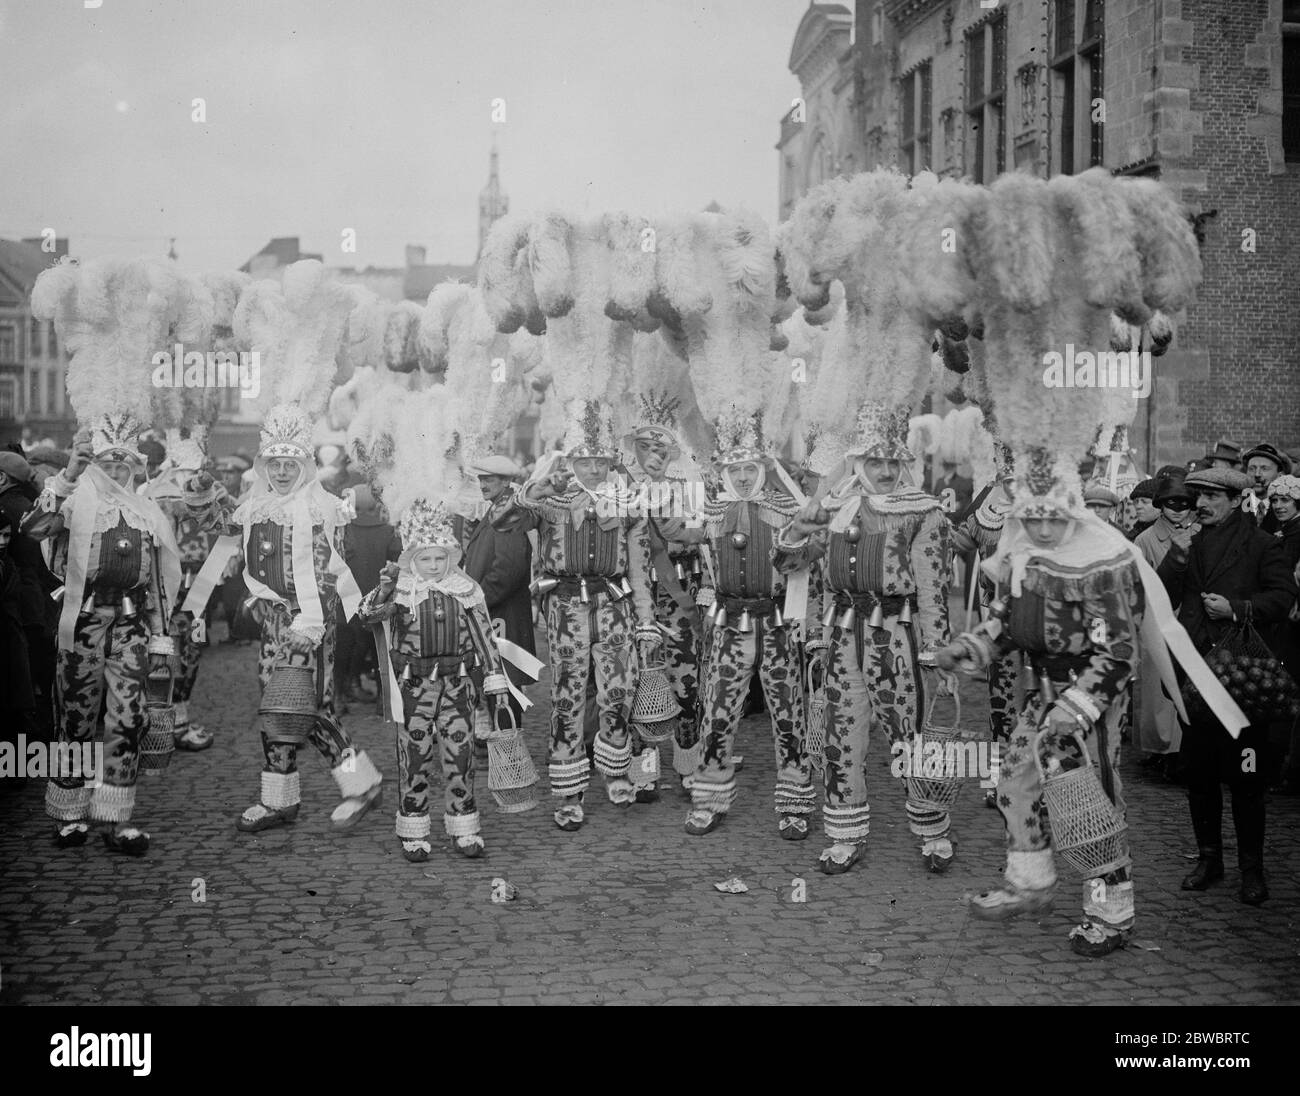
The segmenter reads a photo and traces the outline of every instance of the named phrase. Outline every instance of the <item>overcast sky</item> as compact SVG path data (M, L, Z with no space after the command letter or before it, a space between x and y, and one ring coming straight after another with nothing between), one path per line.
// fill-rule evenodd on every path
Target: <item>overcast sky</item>
M171 235L186 267L237 268L274 236L300 236L305 250L323 252L329 265L401 266L404 243L425 244L430 262L473 262L477 245L477 196L486 180L493 133L499 141L502 183L515 213L553 204L580 213L622 208L654 214L702 207L710 201L751 206L770 220L776 218L778 122L799 90L786 62L806 0L158 0L105 0L93 11L81 0L0 0L0 150L0 236L16 239L52 226L80 256L164 254ZM339 250L344 228L357 230L356 255ZM206 124L191 121L195 98L206 99ZM506 123L492 122L492 100L505 99Z

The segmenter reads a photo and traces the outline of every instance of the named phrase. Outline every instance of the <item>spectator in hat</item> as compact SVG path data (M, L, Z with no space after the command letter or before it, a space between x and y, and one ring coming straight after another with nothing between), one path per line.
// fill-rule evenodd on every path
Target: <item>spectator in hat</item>
M68 466L69 456L67 452L53 447L36 447L27 454L27 461L32 470L34 478L33 484L38 493L43 488L45 479Z
M151 438L139 442L137 447L139 451L145 458L145 466L143 482L155 479L159 474L162 464L166 457L166 450L164 445L160 442Z
M384 563L398 560L401 554L401 545L384 509L368 485L361 484L353 489L356 516L344 529L344 556L359 587L368 591L378 587ZM369 642L369 629L354 617L347 621L340 604L335 669L336 691L344 702L375 698L377 690L366 689L360 675L375 665L373 644Z
M1269 485L1281 474L1289 474L1292 469L1290 460L1271 444L1260 443L1242 455L1246 466L1245 471L1251 482L1249 497L1245 499L1243 509L1254 515L1264 532L1277 533L1277 522L1267 501Z
M1251 518L1240 510L1241 497L1250 481L1244 473L1228 469L1211 469L1189 475L1183 485L1195 495L1196 516L1201 528L1194 535L1189 528L1177 531L1158 571L1181 621L1202 656L1227 635L1234 623L1248 620L1265 630L1284 619L1297 597L1297 586L1280 541L1258 529ZM1186 770L1191 818L1199 852L1197 864L1181 885L1188 890L1205 890L1223 876L1221 782L1230 786L1241 876L1239 898L1255 906L1268 898L1263 866L1265 819L1265 782L1257 760L1267 751L1267 727L1251 724L1235 740L1211 712L1192 710L1190 723L1184 727L1181 749Z
M1158 478L1149 478L1138 483L1131 491L1129 497L1133 504L1134 516L1134 524L1129 534L1129 539L1135 541L1140 533L1154 524L1161 514L1155 503L1155 498L1161 483Z
M1103 521L1113 525L1112 519L1120 500L1118 495L1112 490L1101 483L1089 483L1084 492L1084 500L1086 507Z
M501 635L529 653L536 654L531 595L532 546L521 512L510 506L514 487L524 474L519 466L503 455L490 455L471 463L468 470L478 477L480 492L490 508L465 536L462 568L482 588L489 615L495 628L500 620ZM529 680L507 661L505 667L508 678L521 692ZM522 719L522 710L512 695L510 705L517 722Z
M1159 485L1154 501L1158 516L1155 522L1135 538L1135 543L1153 569L1159 568L1169 550L1176 532L1188 528L1194 533L1198 531L1193 512L1195 497L1182 478L1158 481Z
M1240 447L1226 441L1219 441L1213 450L1209 451L1203 459L1201 470L1212 468L1224 468L1234 470L1239 469L1241 462L1241 452Z

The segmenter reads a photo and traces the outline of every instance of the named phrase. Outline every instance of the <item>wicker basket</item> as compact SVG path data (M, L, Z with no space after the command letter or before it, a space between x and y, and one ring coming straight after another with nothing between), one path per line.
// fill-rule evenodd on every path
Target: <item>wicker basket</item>
M909 800L919 807L945 813L951 809L958 797L962 782L962 774L958 771L957 762L960 742L961 704L959 692L953 691L954 709L954 722L947 728L934 723L934 709L941 694L936 690L929 703L922 730L906 745L911 754L908 758L906 782ZM931 772L931 759L937 755L942 759L937 772ZM914 771L918 757L923 765L920 774Z
M502 704L496 710L496 726L487 736L488 762L488 785L499 810L505 813L522 813L537 806L536 786L539 778L521 731L516 725L508 705Z
M148 775L158 775L167 770L175 749L174 734L175 708L171 702L149 700L147 704L147 727L141 739L140 752L140 765L142 772Z
M1045 772L1042 763L1042 743L1051 728L1045 728L1035 737L1034 754L1051 828L1052 846L1066 861L1086 878L1095 878L1129 865L1125 837L1127 826L1115 806L1107 796L1082 738L1073 731L1057 732L1074 738L1081 750L1084 763L1078 768Z
M276 742L301 744L306 741L317 719L315 672L308 667L276 666L272 671L259 703L259 709L269 739Z
M825 761L825 749L827 725L826 712L827 702L825 688L824 675L815 675L810 672L810 689L807 710L806 751L813 768L819 772L824 771Z
M671 682L666 672L665 664L660 660L646 665L640 669L630 720L635 726L635 730L645 742L655 744L665 742L673 736L681 710L673 692Z

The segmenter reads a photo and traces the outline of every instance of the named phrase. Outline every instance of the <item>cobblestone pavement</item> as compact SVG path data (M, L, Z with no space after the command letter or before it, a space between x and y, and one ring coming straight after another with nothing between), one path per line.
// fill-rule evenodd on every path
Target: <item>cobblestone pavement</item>
M1300 999L1299 800L1273 797L1269 805L1268 871L1272 899L1258 910L1238 903L1230 823L1227 880L1204 895L1178 890L1194 852L1183 790L1145 779L1129 758L1124 767L1136 870L1138 924L1131 947L1099 961L1074 957L1065 938L1078 917L1080 885L1065 870L1055 912L1007 925L974 922L960 899L997 881L1002 863L1002 825L972 782L954 809L957 862L945 877L924 872L882 749L876 750L872 835L867 857L846 876L824 877L814 867L823 842L816 829L803 844L779 841L770 798L774 764L765 715L746 720L737 749L746 756L736 808L716 833L695 839L681 830L687 807L673 779L659 803L619 810L593 785L586 827L572 835L553 828L549 801L522 816L497 813L479 774L488 856L474 863L457 857L435 823L434 854L425 865L407 864L392 831L394 738L375 715L352 711L345 723L386 772L386 803L349 836L332 833L328 817L338 795L318 754L303 755L303 810L295 827L241 836L233 821L256 796L259 770L253 646L214 646L205 653L193 708L219 737L206 754L178 754L166 775L142 783L138 818L154 837L143 861L114 856L98 845L58 851L42 809L42 781L0 781L0 952L3 1003L197 1004L201 1003L1006 1004L1293 1003ZM544 771L545 688L525 723L535 759ZM983 726L982 684L965 685L969 720ZM519 898L505 905L490 902L494 876L516 884ZM712 884L738 874L749 893L720 894ZM806 903L791 901L796 879L806 881Z

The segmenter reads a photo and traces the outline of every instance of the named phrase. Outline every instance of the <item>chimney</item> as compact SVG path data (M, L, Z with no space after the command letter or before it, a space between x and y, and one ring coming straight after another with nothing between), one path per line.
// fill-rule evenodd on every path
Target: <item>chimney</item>
M426 265L426 247L419 245L413 245L409 244L405 246L406 266L409 270L409 268Z

